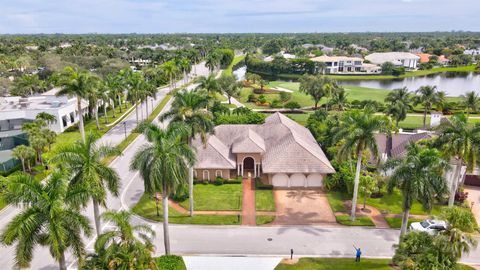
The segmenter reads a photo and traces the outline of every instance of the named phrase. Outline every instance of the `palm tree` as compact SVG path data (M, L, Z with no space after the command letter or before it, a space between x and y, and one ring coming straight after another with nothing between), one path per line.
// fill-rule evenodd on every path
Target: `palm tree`
M136 119L137 125L139 122L139 116L138 107L139 103L141 106L141 100L144 99L145 93L146 88L148 87L141 73L133 73L131 77L129 79L129 83L130 87L128 93L128 97L132 104L135 104L136 108ZM142 110L142 114L143 116L143 112Z
M111 155L120 154L120 152L117 148L106 145L97 145L98 138L92 134L88 134L85 142L78 141L73 144L65 146L59 149L58 153L51 159L52 162L57 163L66 168L71 173L72 177L70 184L71 187L82 186L88 191L88 195L82 203L86 204L88 199L92 199L93 205L95 224L97 235L101 235L99 204L105 206L107 193L107 190L115 196L118 196L119 192L120 178L116 171L108 166L103 160L106 157Z
M425 130L426 126L426 122L427 112L430 112L433 106L433 105L438 104L441 98L439 94L438 95L437 87L435 86L422 86L416 91L416 95L414 98L414 105L422 104L424 108L423 127Z
M29 142L31 146L36 152L37 157L36 160L39 164L43 164L42 155L43 152L45 148L48 144L49 143L46 138L45 138L39 134L35 134L34 136L30 136L29 134Z
M19 96L26 97L44 89L44 85L37 75L30 75L26 74L16 78L14 81L13 86L10 92L11 95L15 95Z
M472 113L478 111L480 104L480 97L475 91L471 91L462 96L463 100L462 102L465 107L466 107L467 111L467 118L468 118L470 113Z
M407 153L405 157L398 159L391 159L387 161L384 167L388 170L393 170L388 183L388 189L391 193L394 188L398 188L402 191L403 200L402 205L403 213L401 231L401 235L405 234L407 230L408 221L410 209L415 201L419 201L426 210L431 210L433 203L437 197L441 197L447 191L446 184L444 177L444 170L448 167L448 163L441 156L439 151L435 149L423 149L414 143L407 145Z
M220 64L220 57L218 53L214 51L207 55L205 62L205 66L209 69L211 75Z
M185 82L186 84L188 81L188 75L191 71L192 68L189 59L185 58L183 58L179 60L178 65L180 70L183 74Z
M386 113L386 115L391 116L394 120L396 129L398 129L398 122L405 120L407 115L408 111L413 109L413 106L411 104L411 98L407 88L405 87L403 88L395 89L389 92L385 99L385 102L388 102Z
M102 218L107 222L112 224L115 229L105 232L98 237L95 243L95 253L88 255L86 262L80 269L156 269L155 260L151 255L154 249L151 238L155 236L155 232L147 225L131 225L132 214L126 211L115 212L111 211L102 214Z
M215 75L211 74L209 76L205 77L206 76L201 76L197 79L198 85L197 89L205 89L209 94L209 95L213 97L215 94L216 93L221 91L219 86L219 82L215 77Z
M76 96L77 100L77 111L79 118L79 127L82 139L85 143L85 134L83 118L82 102L81 102L83 98L87 98L91 90L97 82L95 78L92 74L87 71L81 70L71 67L66 67L60 79L59 83L62 88L58 93L57 91L57 96L65 95L70 96Z
M197 72L196 68L196 65L200 62L201 58L201 57L200 53L196 50L191 50L189 56L188 54L188 58L193 65L195 76Z
M453 206L462 164L466 163L468 172L471 172L477 162L477 156L479 155L480 139L480 123L473 126L469 125L467 117L463 114L456 114L450 118L450 121L443 122L436 128L440 133L435 143L436 145L440 147L445 154L450 157L456 158L455 171L452 176L451 183L449 200L448 205Z
M65 252L71 251L75 258L81 261L85 253L85 247L83 243L82 234L88 237L92 234L88 219L80 214L76 198L82 193L81 189L69 190L65 172L54 171L46 182L39 182L32 177L23 173L10 176L4 197L7 202L16 206L22 206L20 212L7 225L0 236L0 241L4 244L9 246L15 244L16 251L15 256L16 265L21 268L29 267L35 247L39 245L49 247L51 255L59 264L60 270L66 270Z
M57 118L53 115L46 112L40 112L40 113L36 115L35 119L38 120L44 121L47 125L49 125L57 122Z
M345 113L340 124L334 133L334 140L338 142L342 140L343 142L338 152L339 159L343 160L351 157L352 153L357 156L357 161L354 185L351 214L351 219L355 220L357 198L362 161L362 154L364 150L369 150L374 156L378 156L378 147L375 138L375 134L378 132L390 133L390 123L386 117L374 115L373 111L367 108L363 111L356 110L350 111Z
M163 200L163 226L165 251L167 255L170 254L170 248L168 224L168 199L170 195L175 193L179 187L183 185L189 167L193 166L195 159L194 151L190 148L183 138L187 129L177 125L171 125L165 130L153 124L147 124L142 128L145 136L150 143L142 146L135 154L129 167L133 170L139 170L140 174L144 181L145 191L149 193L161 192Z
M165 74L169 80L170 85L170 89L173 90L175 86L175 82L178 71L177 65L176 65L174 61L168 61L162 64L162 68Z
M51 146L54 142L55 143L57 135L55 132L45 128L44 128L40 130L39 135L40 136L46 141L46 145L47 145L49 150L51 150Z
M241 83L237 82L234 76L222 76L217 80L218 82L218 86L219 90L225 94L228 98L229 105L230 103L231 105L231 97L236 96L239 94L241 87Z
M213 132L214 125L212 113L205 109L209 102L208 97L200 92L197 91L189 92L185 90L176 93L170 110L159 117L160 121L170 120L170 125L177 125L182 123L188 127L189 131L186 137L189 145L192 146L193 139L198 133L205 144L207 134ZM194 203L193 198L193 164L188 171L189 199L189 206L190 215L193 216Z
M344 111L348 104L347 95L348 97L348 95L343 88L340 88L333 92L333 93L331 98L328 103L331 106L335 108L338 108L338 110L343 111Z
M34 157L35 157L36 152L35 151L32 147L24 145L19 145L12 149L12 156L20 160L22 165L22 168L23 172L27 172L26 167L28 167L29 172L30 170L30 160Z

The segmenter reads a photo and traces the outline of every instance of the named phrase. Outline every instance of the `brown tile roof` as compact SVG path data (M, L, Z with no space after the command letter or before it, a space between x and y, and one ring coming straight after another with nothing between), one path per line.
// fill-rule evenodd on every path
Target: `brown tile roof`
M197 149L197 157L198 161L195 168L210 168L224 164L223 160L229 160L235 162L235 153L239 153L243 151L248 151L242 153L262 153L262 168L264 173L335 173L334 169L318 144L313 137L309 130L280 113L275 113L267 118L264 124L260 125L221 125L216 127L214 134L209 137L208 144L210 144L210 138L215 137L226 148L220 147L224 150L214 152L202 150L201 143L199 137L195 140L194 145ZM217 157L220 152L224 159ZM232 168L230 167L215 167L218 168ZM219 144L216 140L213 140L212 142Z

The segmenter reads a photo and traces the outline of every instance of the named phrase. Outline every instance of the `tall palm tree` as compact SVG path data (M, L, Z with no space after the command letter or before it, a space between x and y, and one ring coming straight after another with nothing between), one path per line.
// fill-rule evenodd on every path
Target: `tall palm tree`
M40 113L36 115L35 119L38 120L44 121L46 125L49 125L57 122L57 118L53 115L46 112L40 112Z
M115 229L102 233L97 239L94 248L96 253L88 255L85 265L82 266L81 269L142 269L156 269L155 260L152 256L154 248L151 238L155 236L155 232L147 225L131 225L132 214L126 211L115 212L111 211L102 214L102 218L107 222L112 224Z
M221 61L220 56L216 51L212 51L212 52L208 54L205 61L205 65L209 70L210 74L211 74L217 69L220 64Z
M352 153L356 156L357 160L351 213L351 219L355 221L356 213L356 209L360 175L362 162L362 154L364 150L369 150L374 156L378 156L378 147L376 143L375 136L377 132L389 133L391 125L386 117L374 115L374 111L367 108L363 111L355 110L347 112L343 115L342 120L335 132L334 141L344 141L338 152L339 159L343 160L351 157Z
M450 121L442 122L437 128L439 135L435 143L448 156L456 159L455 170L452 175L449 200L448 205L453 206L459 178L462 166L465 162L467 166L467 171L471 172L477 162L477 156L479 155L480 143L480 124L468 125L468 118L463 114L456 114L450 118Z
M394 120L396 129L398 129L399 122L405 120L407 115L408 111L413 109L411 97L408 90L405 86L404 88L395 89L389 92L385 99L388 104L387 106L386 115L391 116Z
M192 67L191 68L191 64L188 58L182 58L181 60L180 58L178 65L181 72L183 73L184 81L186 84L188 81L188 75L191 71Z
M170 110L159 117L160 121L169 120L171 125L177 125L182 123L188 127L188 133L185 138L191 147L193 139L196 135L200 135L201 139L205 144L206 140L207 134L213 132L214 125L212 113L205 109L209 102L208 97L200 92L197 91L189 92L185 90L176 93ZM190 215L193 216L194 203L193 196L193 164L188 171L189 199L189 207Z
M168 61L162 64L162 68L165 74L169 80L170 88L172 90L174 90L176 77L178 73L178 69L176 63L173 61Z
M469 116L469 114L474 112L478 111L480 104L480 96L474 91L469 91L464 95L462 96L463 100L462 102L465 107L466 107L467 113L467 119Z
M30 161L34 156L35 158L35 151L32 147L25 145L19 145L12 149L12 156L20 160L22 165L22 168L23 172L27 172L27 167L30 172Z
M116 197L119 193L120 178L116 171L108 166L105 162L102 161L105 157L116 154L121 154L117 148L106 145L97 145L98 138L94 134L89 134L84 142L78 141L73 144L65 146L59 149L58 153L50 160L64 167L71 173L72 177L70 184L71 187L82 186L89 192L82 203L86 205L87 200L91 198L93 205L95 225L97 235L101 234L99 205L106 205L107 190Z
M440 96L436 86L423 86L416 90L416 94L414 97L414 105L416 105L420 104L424 107L423 126L424 130L426 127L426 121L427 113L431 111L432 107L436 104L438 104L441 99L441 96Z
M168 224L168 199L170 195L175 193L180 186L184 183L186 176L189 167L193 166L195 159L195 153L188 145L183 138L185 134L186 129L176 125L170 126L165 130L153 124L147 124L142 128L145 136L150 143L142 146L135 154L129 167L133 170L139 170L140 174L144 181L145 191L149 193L159 192L162 194L164 243L166 254L170 254L170 246Z
M197 79L198 85L197 89L205 89L209 94L209 95L213 97L215 93L220 92L219 82L218 81L213 74L208 75L210 76L201 76Z
M10 204L22 207L20 211L7 225L0 236L0 241L4 244L9 246L15 244L15 257L16 265L21 268L29 267L35 247L39 245L48 247L52 256L59 264L60 270L67 270L65 252L71 251L75 258L81 261L85 253L85 248L82 237L82 233L88 237L92 234L88 219L79 212L77 201L78 194L82 193L81 189L69 190L65 172L55 171L50 176L46 182L40 182L25 174L17 174L10 177L6 187L4 198Z
M43 90L44 86L43 82L39 79L38 75L30 75L26 74L16 78L14 81L13 86L10 92L11 95L15 95L19 96L26 97L35 93Z
M444 170L448 167L448 163L441 156L440 152L435 149L423 149L414 143L407 145L407 153L405 157L397 159L391 159L386 162L385 169L393 170L388 183L388 189L391 193L394 188L398 188L402 193L403 200L402 205L403 213L401 231L401 235L405 234L407 230L408 221L410 209L415 201L421 202L425 209L430 210L436 199L446 193L447 189L444 177Z
M96 85L97 81L95 77L91 73L87 71L81 70L71 67L66 67L61 77L60 76L59 84L62 88L58 93L57 91L57 96L65 95L70 96L76 96L77 100L77 111L79 118L79 127L82 139L85 143L85 134L83 118L82 103L82 98L87 98L92 88Z
M196 50L191 50L188 56L188 58L190 61L193 67L195 75L196 75L197 71L196 69L196 65L200 62L201 58L201 57L200 53Z
M115 76L111 74L109 74L105 77L104 82L104 89L106 90L107 94L112 102L111 103L112 107L113 117L116 118L115 111L115 104L116 100L118 100L118 104L121 114L121 95L123 94L123 90L121 86L121 83L119 79L119 76Z
M142 108L141 103L142 99L144 99L147 86L147 84L143 77L141 73L133 73L131 77L129 79L129 83L130 87L128 93L128 97L131 102L136 105L135 111L136 109L136 119L137 125L139 122L139 104ZM142 115L143 113L142 109L140 108L140 109L142 111Z

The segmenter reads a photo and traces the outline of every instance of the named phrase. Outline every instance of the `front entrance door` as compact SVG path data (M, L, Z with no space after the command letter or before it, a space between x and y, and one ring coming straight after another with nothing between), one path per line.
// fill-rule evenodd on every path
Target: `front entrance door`
M243 176L246 177L250 176L254 176L254 172L255 162L253 158L251 157L245 157L243 161Z

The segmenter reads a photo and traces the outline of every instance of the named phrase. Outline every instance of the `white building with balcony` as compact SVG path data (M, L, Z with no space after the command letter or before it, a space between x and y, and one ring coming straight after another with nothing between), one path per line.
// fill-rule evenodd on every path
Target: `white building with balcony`
M381 65L387 62L390 62L396 66L402 66L408 69L416 69L420 59L420 57L414 54L406 52L386 52L384 53L373 53L366 56L365 59L369 61L371 64Z
M363 59L358 57L336 56L332 56L322 55L322 56L311 58L312 61L325 63L325 67L324 74L346 74L381 73L381 69L379 66L370 64L364 64Z

